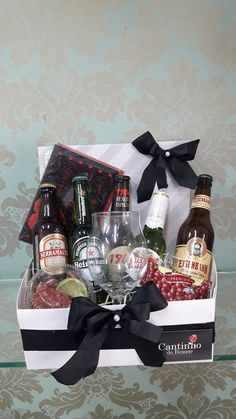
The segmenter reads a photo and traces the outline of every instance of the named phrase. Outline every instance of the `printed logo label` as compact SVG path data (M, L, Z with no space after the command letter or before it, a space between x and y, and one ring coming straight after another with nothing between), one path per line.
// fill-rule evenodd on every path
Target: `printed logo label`
M211 198L209 196L201 194L194 196L192 203L191 208L202 208L206 209L210 211L211 202Z
M129 256L129 257L126 264L126 271L130 276L130 277L136 281L137 281L144 276L147 268L148 260L148 253L146 249L142 247L138 247L134 249L133 249Z
M75 241L73 245L72 252L73 263L76 269L80 270L82 278L86 280L93 281L93 280L92 276L88 267L87 256L87 245L89 236L85 236Z
M205 242L202 238L196 237L194 237L187 242L186 249L186 254L189 256L201 257L202 258L206 255L207 251L207 246Z
M60 234L51 234L42 238L39 243L39 260L40 268L44 270L48 273L53 270L56 266L65 266L67 262L68 252L66 240L64 236Z
M194 335L189 336L189 341L192 343L196 343L197 339L197 335L196 334L192 334Z
M211 263L212 258L212 254L207 248L205 241L202 238L196 237L191 239L190 239L186 245L180 245L176 247L176 251L174 259L174 265L173 270L181 274L189 276L194 280L194 285L198 286L208 279Z
M145 273L147 267L148 257L146 249L139 247L136 248L131 251L131 248L128 246L119 246L110 251L107 258L108 264L108 273L112 276L129 274L129 275L134 281L138 281L139 277L142 277Z
M93 238L93 244L89 243L88 247L87 248L87 258L89 270L94 281L100 282L102 278L103 279L105 271L105 262L104 258L102 254L102 242L98 239L94 237Z
M115 205L115 210L129 210L129 190L125 188L119 188L121 189L117 189L114 193Z
M107 257L107 263L108 271L110 275L117 275L115 274L121 275L126 272L126 264L129 258L130 251L130 247L128 246L118 246L110 251Z
M212 357L213 329L203 329L201 330L194 330L164 331L162 335L162 342L158 346L159 350L165 353L167 362L186 361L191 361L205 359L211 359Z

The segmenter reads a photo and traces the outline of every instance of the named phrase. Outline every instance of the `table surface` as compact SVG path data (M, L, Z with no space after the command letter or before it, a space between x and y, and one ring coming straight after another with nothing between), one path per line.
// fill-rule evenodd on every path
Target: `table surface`
M236 308L235 299L236 301L236 272L218 272L218 286L216 306L216 339L214 347L214 361L223 361L236 360L236 324L235 320ZM0 311L0 368L19 367L25 367L24 357L21 340L16 314L16 298L20 284L20 279L7 279L9 280L0 279L0 294L1 298Z

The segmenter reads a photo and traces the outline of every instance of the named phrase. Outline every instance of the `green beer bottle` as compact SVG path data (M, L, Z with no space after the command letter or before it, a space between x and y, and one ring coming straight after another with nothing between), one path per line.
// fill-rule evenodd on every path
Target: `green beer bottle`
M92 226L91 207L90 187L87 176L76 176L72 181L74 194L74 223L75 227L71 237L71 256L72 262L76 269L80 271L82 278L90 281L93 285L94 291L96 294L96 299L98 304L103 303L107 296L106 292L96 285L94 282L88 267L87 258L87 245Z

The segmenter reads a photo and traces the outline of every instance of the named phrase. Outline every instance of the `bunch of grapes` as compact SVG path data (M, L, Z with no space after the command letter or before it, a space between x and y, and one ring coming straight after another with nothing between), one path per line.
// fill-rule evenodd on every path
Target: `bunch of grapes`
M156 263L155 259L150 258L145 276L141 279L140 286L149 281L153 281L157 286L167 301L177 301L188 300L209 298L209 294L212 283L210 280L205 281L201 286L188 285L190 284L183 282L171 282L171 278L169 281L166 275L159 271L158 266Z

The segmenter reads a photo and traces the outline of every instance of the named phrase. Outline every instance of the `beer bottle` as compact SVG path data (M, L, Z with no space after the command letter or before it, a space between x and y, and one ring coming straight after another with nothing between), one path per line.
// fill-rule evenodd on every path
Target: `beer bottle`
M91 280L91 278L87 263L87 241L89 237L91 230L92 223L91 216L91 209L90 188L87 176L77 176L72 179L74 198L73 219L75 227L72 235L71 242L72 260L73 264L77 269L81 270L82 276L87 279Z
M129 185L130 177L125 175L117 175L114 180L115 184L112 203L111 210L112 211L129 211Z
M209 279L209 275L212 261L212 252L214 240L214 232L210 217L211 195L211 189L213 178L207 174L199 175L195 192L188 217L181 226L178 233L176 247L174 262L174 271L188 275L193 279L196 286L200 286L205 280Z
M96 294L97 303L99 304L104 302L107 296L106 292L96 285L94 282L88 267L87 258L87 245L92 226L91 207L90 187L87 176L87 175L74 177L72 181L73 185L74 201L74 221L75 227L71 239L71 243L72 263L80 272L83 279L91 281L93 285L94 291Z
M60 218L60 203L57 197L56 185L49 183L44 183L39 186L40 191L39 202L38 220L33 231L33 269L35 273L40 268L49 274L54 273L60 274L63 270L68 261L68 253L67 234L66 229Z
M154 258L157 262L163 260L166 249L166 243L164 237L164 226L168 207L168 203L169 197L167 193L161 191L159 192L154 192L152 196L151 202L143 231L143 233L147 243L149 255L149 257Z

